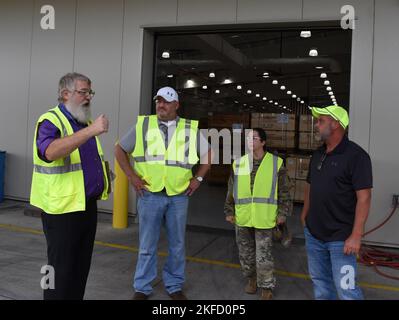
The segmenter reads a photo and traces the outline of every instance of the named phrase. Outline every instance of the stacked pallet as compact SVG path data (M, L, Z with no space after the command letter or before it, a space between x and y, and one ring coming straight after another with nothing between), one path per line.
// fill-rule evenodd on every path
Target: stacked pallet
M310 115L301 115L299 121L299 149L304 150L314 150L321 146L322 142L319 135L316 131L314 127L314 118Z
M308 170L310 161L310 156L296 155L290 155L286 160L286 166L288 174L294 186L291 190L291 196L294 201L299 202L303 202L304 198L304 190L306 183L306 179L308 174Z
M251 117L251 128L262 128L266 131L267 135L267 147L278 149L291 149L295 148L296 132L295 134L296 126L296 116L293 114L267 113L253 113Z

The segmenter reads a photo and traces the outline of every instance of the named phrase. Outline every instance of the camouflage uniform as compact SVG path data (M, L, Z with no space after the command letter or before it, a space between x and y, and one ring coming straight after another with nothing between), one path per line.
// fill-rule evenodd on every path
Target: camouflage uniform
M245 277L250 278L256 277L257 281L257 287L265 289L274 289L276 282L273 272L274 268L274 263L271 249L272 247L273 229L258 229L250 227L241 227L236 225L236 242L238 247L240 264ZM287 172L286 168L282 165L278 173L278 213L277 217L286 220L287 216L291 215L293 206L290 191L293 186ZM234 175L232 171L228 183L228 191L225 203L224 210L226 216L230 216L235 214L233 193ZM253 169L251 173L251 190L253 189L253 185L256 173L261 163L262 159L259 160L253 159Z

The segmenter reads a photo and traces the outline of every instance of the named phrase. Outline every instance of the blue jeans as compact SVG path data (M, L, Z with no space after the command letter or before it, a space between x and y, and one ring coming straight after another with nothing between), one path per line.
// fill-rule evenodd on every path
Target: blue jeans
M310 276L313 284L315 299L320 300L332 300L337 299L337 293L340 300L364 300L363 295L361 290L356 283L357 268L356 263L356 257L354 254L348 255L344 255L344 241L337 241L327 242L321 241L312 236L308 229L305 226L304 231L308 261L308 267Z
M157 277L157 249L162 224L165 226L168 243L168 257L162 273L163 280L166 290L169 294L181 290L185 279L185 234L188 203L188 196L184 195L168 196L164 193L152 193L144 190L144 195L138 199L139 229L139 251L133 285L136 292L141 292L147 295L151 293L153 289L151 283Z

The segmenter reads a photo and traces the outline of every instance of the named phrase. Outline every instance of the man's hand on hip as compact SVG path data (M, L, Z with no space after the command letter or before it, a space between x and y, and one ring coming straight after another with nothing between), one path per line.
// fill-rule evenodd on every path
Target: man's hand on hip
M191 196L199 187L201 183L194 177L190 180L190 183L185 193L185 195Z
M148 185L148 183L144 180L140 178L140 177L136 175L131 175L133 176L128 177L129 181L134 188L137 194L139 194L139 196L143 196L143 190L147 190L148 192L148 189L146 185Z

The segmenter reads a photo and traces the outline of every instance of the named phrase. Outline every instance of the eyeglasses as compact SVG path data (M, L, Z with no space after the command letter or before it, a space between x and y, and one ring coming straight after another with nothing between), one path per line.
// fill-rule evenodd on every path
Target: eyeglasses
M90 91L74 90L74 92L76 92L81 96L87 97L90 96L91 98L95 95L95 91L91 90Z
M249 136L248 135L247 140L259 140L260 142L260 137L255 136L251 137Z
M317 167L317 170L320 171L323 165L324 160L326 159L327 153L324 153Z

